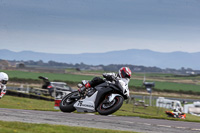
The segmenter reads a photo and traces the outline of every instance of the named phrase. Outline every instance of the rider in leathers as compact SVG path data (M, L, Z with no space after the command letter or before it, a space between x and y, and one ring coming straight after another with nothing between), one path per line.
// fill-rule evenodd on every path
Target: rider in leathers
M118 74L112 73L104 73L103 76L105 79L111 82L114 81L112 80L117 78L122 86L123 90L123 93L127 95L128 97L129 95L129 91L125 91L128 90L128 83L129 83L132 72L131 71L128 67L122 67L119 71L119 73ZM81 93L83 93L87 88L94 87L104 82L105 82L105 80L99 77L96 77L94 78L90 81L86 83L84 87L81 87L78 91Z
M0 72L0 99L5 95L6 91L6 86L8 79L8 75L6 73L2 72Z

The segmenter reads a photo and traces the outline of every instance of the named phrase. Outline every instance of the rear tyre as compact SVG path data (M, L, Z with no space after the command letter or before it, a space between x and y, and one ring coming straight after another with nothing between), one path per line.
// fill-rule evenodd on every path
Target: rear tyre
M109 102L108 101L106 98L98 107L97 110L99 113L99 114L103 115L107 115L111 114L115 112L122 106L124 99L122 96L116 96L113 101Z
M76 92L73 92L67 95L61 100L60 105L60 110L63 112L72 112L76 110L74 106L73 106L75 102L79 100L80 99L80 95L78 91L74 91Z

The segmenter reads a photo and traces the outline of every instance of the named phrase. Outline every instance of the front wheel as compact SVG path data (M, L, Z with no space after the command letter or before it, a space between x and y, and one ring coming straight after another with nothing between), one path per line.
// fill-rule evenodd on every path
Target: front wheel
M60 105L60 110L63 112L72 112L76 110L74 106L74 103L80 99L80 95L78 91L74 91L76 92L73 92L67 95L61 100Z
M111 102L107 101L109 100L105 98L105 100L103 100L103 102L98 106L97 110L99 113L99 114L103 115L107 115L111 114L115 112L122 106L124 99L122 96L116 96Z

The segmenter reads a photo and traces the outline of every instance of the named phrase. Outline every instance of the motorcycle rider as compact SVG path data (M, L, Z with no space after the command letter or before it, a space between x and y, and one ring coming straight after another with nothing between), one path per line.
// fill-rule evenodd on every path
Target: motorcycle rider
M118 79L120 83L121 84L123 89L124 89L123 92L129 96L129 91L127 92L124 91L127 90L129 81L130 81L131 74L132 74L131 70L127 67L123 67L119 70L118 74L112 73L103 73L103 77L107 80L111 82L115 79ZM84 84L84 86L79 86L80 89L78 89L79 93L82 94L84 93L87 88L94 87L104 82L105 82L105 80L99 77L94 77L92 80Z
M6 85L8 81L8 79L9 79L7 74L3 72L0 72L0 99L5 95L6 91Z
M180 117L178 116L182 114L181 110L182 109L178 107L174 109L173 110L174 116L175 118L179 118Z

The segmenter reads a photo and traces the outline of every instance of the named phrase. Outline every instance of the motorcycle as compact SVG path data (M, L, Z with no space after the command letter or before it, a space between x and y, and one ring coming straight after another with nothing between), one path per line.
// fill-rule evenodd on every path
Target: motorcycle
M177 114L172 111L165 111L165 112L168 116L169 117L177 118L184 119L186 118L186 114L185 113L181 113Z
M102 115L108 115L113 113L117 111L122 105L124 100L127 99L128 99L129 94L129 90L127 86L125 90L122 86L124 85L121 80L115 79L114 81L110 82L111 81L106 81L103 83L98 85L93 88L89 88L85 91L84 95L82 95L77 91L75 91L65 96L62 100L60 104L60 110L63 112L72 112L76 110L78 111L76 112L97 112Z

